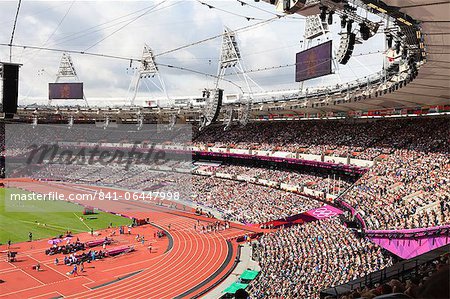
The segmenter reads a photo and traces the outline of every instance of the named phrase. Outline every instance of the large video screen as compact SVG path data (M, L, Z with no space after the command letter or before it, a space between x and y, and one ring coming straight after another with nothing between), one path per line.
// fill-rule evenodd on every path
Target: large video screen
M324 43L296 54L296 82L299 82L318 77L330 74L332 71L332 40Z
M49 98L50 100L57 99L83 99L83 83L49 83Z

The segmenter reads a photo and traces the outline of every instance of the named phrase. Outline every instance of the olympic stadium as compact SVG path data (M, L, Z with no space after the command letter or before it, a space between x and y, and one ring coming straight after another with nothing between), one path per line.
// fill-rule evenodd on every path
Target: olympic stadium
M0 3L0 131L1 135L0 176L0 298L319 298L323 299L390 298L449 298L450 200L450 97L449 72L450 0L254 0L48 1L11 0Z

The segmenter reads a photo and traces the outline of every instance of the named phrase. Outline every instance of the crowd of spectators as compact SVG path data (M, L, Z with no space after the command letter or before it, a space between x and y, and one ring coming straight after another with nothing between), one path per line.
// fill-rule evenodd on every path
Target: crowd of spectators
M99 165L74 165L50 164L34 173L33 177L43 179L49 178L67 181L97 184L112 185L133 190L163 190L168 184L172 184L176 190L183 189L186 200L191 200L196 204L219 211L225 219L246 223L262 223L291 216L321 206L320 202L308 199L299 195L276 189L247 182L241 182L211 177L193 176L171 172L153 171L141 166L133 166L127 171L116 165L103 166ZM319 191L330 191L334 187L338 190L339 181L331 178L325 178L293 172L260 168L250 168L232 165L220 167L220 171L237 174L244 172L255 177L300 185ZM348 187L348 182L341 181L341 188Z
M43 167L32 172L31 177L38 179L49 179L60 180L77 183L82 183L95 184L107 186L121 187L131 190L136 190L145 191L159 189L172 184L180 184L185 181L189 181L190 175L185 174L169 170L158 170L142 165L132 165L127 169L122 165L112 163L108 165L93 164L89 165L65 164L48 164Z
M324 192L338 194L352 185L345 180L338 177L316 173L304 173L293 170L275 169L259 167L254 167L226 164L221 164L223 165L204 167L202 170L206 172L221 173L229 174L233 176L240 176L271 181L273 182L282 183L293 186L307 187L309 189L321 192Z
M321 207L321 202L303 197L296 194L272 188L245 182L209 177L194 176L192 179L193 184L192 187L193 193L192 200L197 204L220 211L225 219L232 221L237 221L243 223L261 223L284 218L304 212L311 209Z
M448 166L450 162L449 156L445 154L435 153L424 154L408 150L398 150L373 167L355 184L351 190L344 195L342 199L356 208L364 218L367 226L374 229L394 229L427 227L446 224L450 224L450 204L449 200L450 190L450 179Z
M112 165L105 166L95 165L83 166L79 165L50 164L32 174L34 178L42 179L53 178L71 182L108 185L126 188L132 190L152 190L156 191L169 190L167 186L172 184L172 190L184 190L180 198L193 201L194 203L220 212L225 219L246 223L260 223L283 218L297 214L319 206L319 202L288 192L274 188L255 184L250 182L243 182L218 178L183 174L171 172L153 171L144 167L134 166L126 171L122 168ZM231 174L243 174L257 178L304 186L316 191L331 192L334 186L336 193L341 189L348 187L349 183L327 178L287 171L229 165L221 167L215 171Z
M363 238L358 238L335 218L331 218L282 229L263 235L253 246L253 257L259 260L261 271L258 277L250 285L251 298L319 298L319 294L322 289L338 285L392 265L392 258L383 252L380 247Z
M345 299L364 298L371 299L379 296L392 294L392 298L404 298L439 299L450 298L449 283L449 252L439 257L419 266L408 273L396 278L390 279L384 282L373 285L368 285L356 288L354 291L339 296L339 299ZM334 299L335 297L329 296L324 299ZM408 297L400 297L400 295L405 295Z
M191 141L192 129L189 125L176 127L172 130L167 130L156 125L150 125L146 126L140 130L136 130L136 125L132 124L122 124L116 127L111 126L106 128L97 126L92 124L77 124L70 128L65 124L40 124L33 126L27 123L9 124L6 128L6 150L13 148L26 148L33 144L38 145L51 145L60 142L91 143L114 144L159 144L175 142L187 142Z
M397 148L407 147L413 137L411 133L416 137L420 135L430 142L435 142L440 139L434 136L433 129L445 130L448 118L423 118L409 119L396 119L361 122L351 121L307 121L273 122L253 122L242 128L234 128L225 132L222 126L211 126L194 138L194 144L202 147L206 145L217 147L225 147L273 151L282 151L344 157L348 156L365 160L372 160L383 154L389 154ZM410 130L409 135L403 136L400 132L404 132L406 127ZM415 132L414 128L422 128Z
M285 122L256 122L248 124L245 128L235 128L229 131L223 131L223 126L209 127L195 138L195 144L202 146L222 146L251 149L274 150L341 156L351 156L367 159L375 159L375 164L341 199L356 208L366 222L368 228L379 229L393 229L426 227L450 223L449 185L450 171L449 166L448 117L432 118L418 118L362 121L307 121ZM122 187L135 190L154 190L163 188L165 184L179 184L181 179L172 171L165 173L159 171L155 172L133 165L124 173L112 164L107 166L53 165L42 169L36 176L43 178L47 177L56 178L62 173L62 179ZM266 208L270 216L264 217L262 211L256 211L249 216L247 212L236 213L240 202L244 207L247 203L246 197L253 197L241 193L239 202L237 194L227 191L233 187L224 185L222 193L220 188L206 179L197 179L194 183L194 200L205 204L223 210L231 210L232 217L242 222L258 219L270 219L275 215L284 217L295 210L291 205L295 196L277 190L277 203L283 198L287 198L286 207L289 213L275 212L277 208ZM234 175L242 174L256 178L303 186L313 190L337 194L349 187L349 183L335 178L314 176L298 172L254 167L232 166L222 166L214 170ZM95 130L95 136L107 139L116 134L112 139L123 141L127 136L121 131L107 133ZM264 202L263 208L275 202L273 198L263 199L264 195L273 196L265 191L258 196L258 202ZM71 132L74 141L82 137L88 141L92 139L91 135ZM245 184L246 189L259 188L270 190L264 187ZM230 195L233 199L219 199L221 193ZM42 128L50 135L51 128ZM181 186L189 186L190 182L185 181ZM228 200L232 208L225 208ZM226 184L241 184L228 182Z
M368 228L379 229L389 229L418 228L450 224L450 155L448 118L432 120L421 121L419 126L405 126L399 129L395 135L386 137L384 143L393 145L396 149L390 154L385 156L356 182L352 189L343 196L342 200L352 205L358 210L365 220Z
M314 121L280 122L271 122L251 123L243 128L237 128L225 132L222 127L212 127L207 129L194 140L197 145L207 144L220 147L228 146L238 148L273 151L281 151L317 154L325 154L331 156L363 158L372 160L383 152L390 152L390 146L384 146L374 150L375 146L386 136L400 128L404 122L403 120L372 122Z
M349 155L363 159L376 159L375 164L341 199L355 207L363 217L369 229L393 229L426 227L446 224L450 224L450 181L449 136L448 117L384 120L365 122L334 121L274 122L253 123L243 128L237 128L231 131L224 131L219 127L212 127L196 138L196 144L205 144L211 146L224 146L237 148L286 151L341 156ZM316 186L321 186L320 180Z
M194 145L201 147L224 147L273 151L284 151L308 154L375 160L375 165L357 181L341 198L355 208L361 215L369 229L404 229L450 224L450 169L448 117L439 118L398 119L361 122L343 121L270 122L252 123L242 128L224 131L222 126L209 127L195 138ZM331 218L282 229L263 235L254 245L253 251L261 266L261 272L250 288L252 298L318 298L320 290L347 282L392 265L393 259L379 247L365 239L356 236L336 219ZM288 192L252 183L223 179L211 176L193 176L191 201L201 206L219 211L224 219L244 223L262 223L287 217L320 207L322 203ZM162 183L180 183L181 178L172 172L153 172L147 168L134 165L124 173L121 166L114 165L49 165L36 172L36 178L58 178L71 181L110 185L138 190L151 190L162 187ZM202 168L209 171L242 176L301 186L317 191L330 191L330 186L337 193L350 187L350 182L330 177L276 169L230 165ZM418 298L434 272L448 264L448 254L437 261L421 266L413 278L405 281L394 279L380 285L361 288L342 296L341 299L368 298L390 293L403 293L413 298ZM110 134L95 131L95 135L72 136L73 140L92 141L111 138ZM122 142L130 136L120 132L113 140ZM94 258L91 252L81 257L88 260ZM10 149L13 155L20 153L20 149ZM80 261L74 254L71 263Z

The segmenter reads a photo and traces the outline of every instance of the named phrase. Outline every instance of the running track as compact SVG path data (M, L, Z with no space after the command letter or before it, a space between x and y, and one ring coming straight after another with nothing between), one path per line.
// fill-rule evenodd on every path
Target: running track
M173 245L168 251L149 260L131 260L133 253L114 259L114 265L109 272L115 277L122 277L131 272L131 276L118 281L104 278L93 272L75 279L65 279L50 284L42 283L38 286L11 293L0 295L0 298L28 298L36 296L40 298L53 298L57 297L72 298L175 298L192 298L214 285L232 268L237 252L237 243L228 240L251 231L246 227L234 225L229 229L223 231L208 233L201 233L193 228L199 219L203 225L210 219L184 212L171 210L166 208L147 204L142 204L119 201L109 202L93 201L89 205L113 212L119 212L130 217L143 218L149 217L154 225L168 231L173 240ZM62 185L46 183L28 182L15 186L39 193L54 191L62 193L76 193L90 192L87 187L80 188L76 185Z

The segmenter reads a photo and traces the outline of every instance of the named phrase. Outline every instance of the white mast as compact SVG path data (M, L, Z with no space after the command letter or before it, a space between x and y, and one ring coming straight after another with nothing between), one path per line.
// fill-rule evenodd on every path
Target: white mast
M170 99L166 90L165 84L161 76L160 76L158 68L155 62L154 54L150 47L146 44L144 44L143 52L140 67L135 71L134 76L130 84L129 93L131 90L132 94L130 101L131 106L134 106L134 102L140 85L141 79L148 79L159 91L163 92L168 100ZM156 77L158 80L151 80Z

